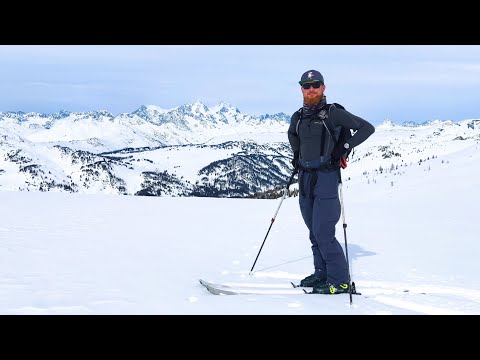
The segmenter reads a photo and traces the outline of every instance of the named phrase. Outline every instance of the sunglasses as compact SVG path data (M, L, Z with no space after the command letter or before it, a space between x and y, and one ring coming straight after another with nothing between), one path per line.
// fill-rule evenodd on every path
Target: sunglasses
M315 81L317 82L309 83L305 83L302 85L303 89L307 90L311 88L313 85L313 88L317 89L321 87L322 85L323 84L319 81Z

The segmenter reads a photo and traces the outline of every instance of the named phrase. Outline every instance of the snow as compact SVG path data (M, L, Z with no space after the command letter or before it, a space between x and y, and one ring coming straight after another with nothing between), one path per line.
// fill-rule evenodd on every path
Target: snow
M114 117L107 111L79 113L72 112L51 114L28 113L21 116L15 113L0 112L0 126L7 131L15 132L30 141L38 143L45 142L63 144L84 150L95 152L112 151L127 147L158 146L163 144L170 145L201 143L217 136L232 135L245 132L286 131L289 125L285 122L269 119L261 122L258 117L240 113L234 106L223 103L213 107L213 111L201 102L197 101L191 104L169 109L164 109L155 105L149 105L138 109L147 119L140 117L137 112L121 114Z
M164 114L169 112L170 111L174 110L176 108L166 109L165 109L157 105L146 105L146 108L151 111L157 111L159 113Z
M378 130L355 154L359 158L372 148L382 145L412 147L412 153L405 158L412 165L392 172L374 173L379 165L388 170L392 158L360 162L351 161L343 173L343 195L351 277L362 296L354 296L351 306L348 294L333 295L277 294L222 296L211 295L197 279L232 284L287 284L291 281L297 282L313 270L307 230L301 217L296 196L284 200L251 275L250 271L280 200L118 196L101 194L83 194L0 191L0 314L270 314L293 315L329 314L393 314L480 314L480 266L478 262L480 222L476 221L480 192L480 147L478 140L452 141L447 128L437 136L425 137L425 152L418 154L414 151L415 142L409 143L409 131L432 133L434 125L416 130ZM428 155L429 142L436 144L434 158L414 164ZM337 239L345 246L341 220L337 226ZM164 157L167 149L160 149L157 154ZM188 168L194 164L178 162Z
M273 132L275 131L267 132L256 132L236 133L232 135L221 135L211 138L204 143L210 145L224 143L228 141L252 141L258 144L268 144L285 142L286 136L286 130L281 132Z

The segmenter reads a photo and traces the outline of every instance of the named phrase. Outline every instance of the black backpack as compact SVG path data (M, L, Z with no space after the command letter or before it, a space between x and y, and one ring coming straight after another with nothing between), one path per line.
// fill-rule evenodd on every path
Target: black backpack
M334 149L344 146L342 145L349 140L352 136L353 129L348 128L341 126L339 132L338 139L337 139L335 130L329 119L330 110L331 106L341 109L346 110L343 106L337 103L331 104L326 104L321 110L318 116L324 123L335 144ZM298 136L298 127L303 115L303 107L297 111L299 114L299 118L297 122L296 130ZM351 152L352 152L353 148L349 148L344 158L347 159Z

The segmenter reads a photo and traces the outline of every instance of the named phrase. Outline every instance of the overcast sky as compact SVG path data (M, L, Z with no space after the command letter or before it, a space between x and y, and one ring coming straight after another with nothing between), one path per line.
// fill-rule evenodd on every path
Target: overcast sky
M11 46L3 45L0 49L0 111L15 111L52 113L61 110L78 111L107 110L114 114L133 111L143 105L155 105L165 108L171 108L199 100L210 107L224 101L238 107L240 111L256 115L284 112L290 115L302 105L302 99L298 81L305 70L316 69L323 74L327 85L326 94L329 102L338 102L354 113L377 125L387 117L396 123L407 121L421 122L436 119L457 121L472 118L480 118L480 46L370 45L335 46L315 45L310 46L290 45L193 45L189 46L157 45L118 45L60 45L54 46L32 45Z

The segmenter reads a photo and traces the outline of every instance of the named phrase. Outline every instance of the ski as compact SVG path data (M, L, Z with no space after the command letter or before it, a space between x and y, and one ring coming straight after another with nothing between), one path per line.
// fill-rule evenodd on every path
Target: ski
M354 282L352 282L352 295L361 295L361 293L359 293L356 291L356 287ZM305 292L307 294L315 294L317 293L313 293L312 289L311 291L306 290L306 288L303 288ZM302 288L300 285L294 284L292 281L291 284L294 288Z
M291 282L287 283L234 283L236 282L222 284L209 282L199 278L199 282L211 293L217 295L289 295L306 294L321 295L312 292L313 288L309 287L301 287ZM367 287L366 295L356 291L355 284L356 283L352 282L352 295L361 295L366 298L372 298L379 295L390 295L395 294L399 295L403 294L420 295L427 295L427 293L423 292L410 291L409 289L379 288L375 288ZM347 293L335 294L337 296L342 294L349 295L348 291Z
M309 288L302 287L291 282L288 284L260 284L238 283L222 284L212 283L199 278L199 282L210 292L216 295L274 295L297 294L314 294L311 287ZM352 295L361 295L361 293L357 292L354 283L352 283Z
M236 284L228 285L211 283L201 279L199 281L210 293L217 295L281 295L306 294L303 288L296 289L291 286L291 284Z
M217 283L213 283L199 278L199 282L203 285L205 284L211 286L223 288L263 288L261 289L268 288L289 289L297 287L292 283L261 283L253 282L255 283L241 282L235 282Z

